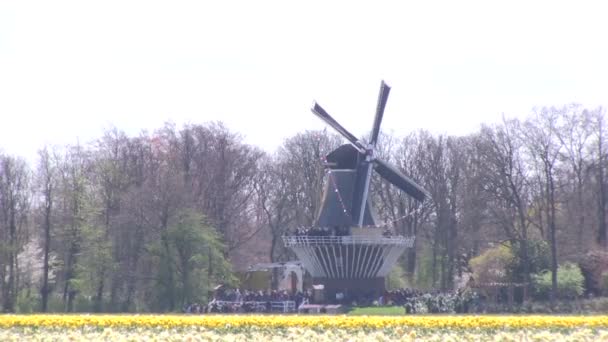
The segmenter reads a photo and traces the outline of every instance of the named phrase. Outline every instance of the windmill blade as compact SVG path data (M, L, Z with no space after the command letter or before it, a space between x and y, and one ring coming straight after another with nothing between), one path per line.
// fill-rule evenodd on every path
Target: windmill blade
M311 109L313 113L324 121L332 127L349 141L360 153L365 153L365 148L357 138L343 127L328 114L318 103L314 102L313 106Z
M378 100L374 121L370 139L370 145L375 146L378 139L381 124L384 112L390 91L391 88L382 80Z
M410 179L404 175L393 166L387 163L377 159L375 159L376 166L375 170L386 180L419 201L423 201L427 196L427 192L420 186Z

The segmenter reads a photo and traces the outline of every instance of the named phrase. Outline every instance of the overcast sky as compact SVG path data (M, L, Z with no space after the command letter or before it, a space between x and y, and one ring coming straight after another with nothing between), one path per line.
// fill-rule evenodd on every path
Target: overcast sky
M325 127L309 110L314 98L355 135L361 135L371 129L380 79L384 79L393 87L386 110L383 129L401 135L419 129L459 135L475 131L482 122L493 123L505 116L525 117L534 106L556 105L577 102L589 107L608 104L608 3L578 1L482 1L410 2L260 1L158 2L104 1L0 1L0 150L31 159L42 145L85 142L100 136L104 129L114 126L134 136L143 129L154 130L169 120L179 125L219 120L246 137L246 141L272 152L285 138L305 129L319 129Z

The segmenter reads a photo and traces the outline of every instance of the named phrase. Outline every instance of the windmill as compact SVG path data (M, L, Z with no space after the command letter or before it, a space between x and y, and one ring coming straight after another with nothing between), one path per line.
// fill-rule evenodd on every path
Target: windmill
M349 143L339 147L326 156L327 180L322 203L312 234L284 237L285 245L293 250L307 270L312 274L316 281L324 284L328 293L346 292L352 294L367 292L381 292L384 288L384 279L398 258L407 247L412 247L414 237L393 236L389 237L382 235L382 230L377 227L374 211L369 200L369 190L373 171L377 172L379 176L422 203L427 196L427 192L421 187L390 164L377 158L375 152L380 132L380 128L390 89L391 88L382 80L375 116L369 141L359 140L335 120L317 103L313 103L312 112L343 136Z

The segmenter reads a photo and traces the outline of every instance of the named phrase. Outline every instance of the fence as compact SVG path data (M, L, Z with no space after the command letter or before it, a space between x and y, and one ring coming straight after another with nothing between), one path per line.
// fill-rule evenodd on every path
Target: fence
M245 311L249 310L253 312L266 312L285 313L289 313L296 312L296 306L295 301L226 301L216 300L209 304L214 305L222 312L222 308L226 307L230 308L235 311Z
M408 248L412 247L414 242L415 236L405 237L401 236L389 237L379 237L357 236L284 236L283 239L286 247L309 245L348 245L352 244L373 245L404 245Z

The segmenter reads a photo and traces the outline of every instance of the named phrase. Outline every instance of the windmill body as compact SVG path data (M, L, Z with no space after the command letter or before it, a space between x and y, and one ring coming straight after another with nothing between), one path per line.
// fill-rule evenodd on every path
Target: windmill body
M387 236L377 222L369 196L372 171L376 172L384 179L419 201L423 201L427 195L426 191L391 165L374 157L374 151L379 135L380 127L390 88L382 81L376 113L369 142L359 140L336 121L320 106L315 103L312 109L313 113L323 120L349 141L326 156L327 172L322 204L314 227L306 232L284 237L285 245L293 250L304 266L314 278L314 282L324 284L328 298L335 298L335 293L342 293L350 298L379 294L385 290L385 278L405 249L413 246L414 236Z

